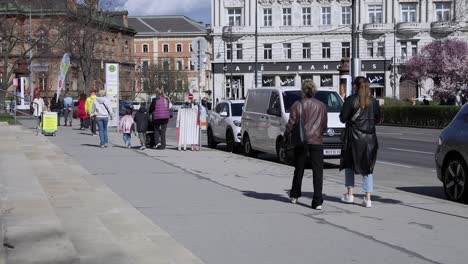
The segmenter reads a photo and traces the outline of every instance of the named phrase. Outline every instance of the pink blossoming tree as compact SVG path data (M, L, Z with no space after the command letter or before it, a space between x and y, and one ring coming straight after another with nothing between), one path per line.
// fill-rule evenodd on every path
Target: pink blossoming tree
M460 89L468 85L468 43L464 41L455 39L448 39L444 40L436 40L423 47L419 55L411 58L405 65L405 72L408 77L415 79L423 79L428 78L434 80L434 86L433 93L435 98L446 98L454 94Z

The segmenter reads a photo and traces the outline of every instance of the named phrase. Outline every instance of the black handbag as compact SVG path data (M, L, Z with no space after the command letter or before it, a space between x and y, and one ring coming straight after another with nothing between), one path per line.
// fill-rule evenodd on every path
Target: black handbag
M295 147L302 146L307 144L307 141L305 129L303 125L302 114L303 108L302 101L299 101L299 120L294 126L290 134L289 133L289 138L288 142L291 147Z

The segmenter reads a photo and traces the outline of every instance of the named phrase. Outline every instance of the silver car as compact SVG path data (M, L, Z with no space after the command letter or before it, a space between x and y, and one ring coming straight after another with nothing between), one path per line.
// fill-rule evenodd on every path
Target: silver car
M438 178L442 181L446 195L449 200L460 202L468 202L468 184L467 186L468 175L468 104L465 104L453 120L442 132L439 138L439 142L435 157Z

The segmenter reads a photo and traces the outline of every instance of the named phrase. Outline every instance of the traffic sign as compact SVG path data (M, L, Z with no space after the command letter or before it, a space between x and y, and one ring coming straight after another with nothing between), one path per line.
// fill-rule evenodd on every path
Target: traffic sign
M196 53L200 53L204 54L208 49L208 42L205 38L201 37L198 37L193 39L192 44L193 53L198 54Z

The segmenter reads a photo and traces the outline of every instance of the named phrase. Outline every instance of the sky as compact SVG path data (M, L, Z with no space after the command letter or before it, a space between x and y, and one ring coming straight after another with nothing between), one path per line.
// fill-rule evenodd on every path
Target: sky
M128 10L130 16L145 15L184 15L196 21L201 21L205 23L211 23L210 12L210 6L211 0L115 0L124 10Z

